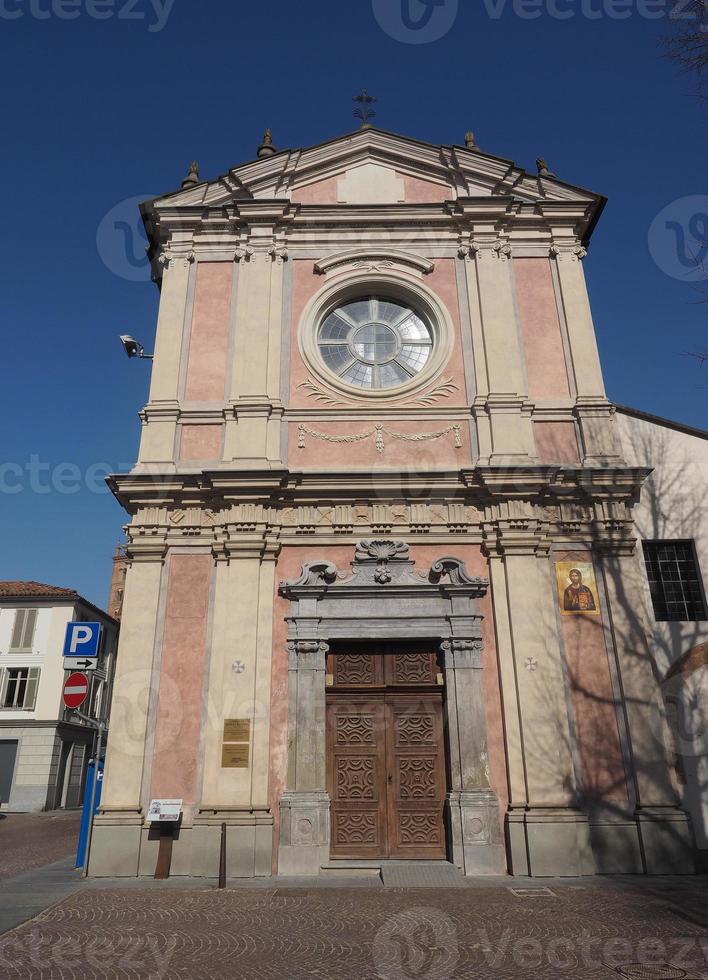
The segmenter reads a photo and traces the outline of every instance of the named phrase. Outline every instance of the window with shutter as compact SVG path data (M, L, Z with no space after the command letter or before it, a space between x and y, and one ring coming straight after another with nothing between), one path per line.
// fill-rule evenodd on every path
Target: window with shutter
M40 673L40 667L26 667L22 668L6 668L5 677L2 689L2 704L3 708L32 710L35 706Z
M15 618L11 641L11 650L16 651L28 651L32 650L37 619L37 609L18 609L15 614Z
M40 668L33 667L29 669L29 674L22 706L25 710L33 710L35 706L40 675Z

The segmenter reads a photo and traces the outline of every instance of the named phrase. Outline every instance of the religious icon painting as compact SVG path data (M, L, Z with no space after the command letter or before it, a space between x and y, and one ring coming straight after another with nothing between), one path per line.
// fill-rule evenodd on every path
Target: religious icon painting
M592 562L576 562L562 561L555 563L556 577L561 613L565 615L585 614L590 615L600 615L598 591Z

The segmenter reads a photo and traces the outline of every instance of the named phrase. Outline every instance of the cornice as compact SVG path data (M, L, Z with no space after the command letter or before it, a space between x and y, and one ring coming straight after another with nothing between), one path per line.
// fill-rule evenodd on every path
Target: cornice
M582 506L595 502L598 507L632 506L639 497L640 488L651 470L641 467L479 466L467 469L406 473L399 470L352 471L295 471L283 467L259 470L217 470L188 473L146 471L112 475L107 482L117 499L132 516L142 508L208 508L213 515L233 505L279 508L316 507L327 501L331 505L356 506L367 500L373 508L403 502L409 507L411 524L427 528L430 522L422 508L441 505L448 507L467 505L482 511L504 505L555 508ZM587 532L589 518L558 513L554 520L571 534ZM457 517L450 519L450 524L464 528L474 522L456 510ZM526 511L510 513L512 518L530 517ZM394 519L379 518L378 523L393 525ZM314 526L318 522L303 519L303 527ZM619 521L614 520L612 531L621 530ZM615 513L607 510L603 516L609 520ZM606 532L598 523L596 531ZM221 514L218 521L229 520Z

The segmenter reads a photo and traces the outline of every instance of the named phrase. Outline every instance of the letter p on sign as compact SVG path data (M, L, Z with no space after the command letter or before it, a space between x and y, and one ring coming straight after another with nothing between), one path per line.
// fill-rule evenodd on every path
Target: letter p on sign
M63 653L63 657L98 657L101 632L101 623L71 622L68 623Z

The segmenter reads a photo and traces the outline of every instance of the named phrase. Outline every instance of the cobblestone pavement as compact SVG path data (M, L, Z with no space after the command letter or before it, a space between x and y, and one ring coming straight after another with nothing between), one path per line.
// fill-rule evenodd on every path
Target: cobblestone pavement
M4 880L75 854L81 816L80 811L54 811L45 813L29 814L0 813L0 880Z
M0 939L0 977L46 980L123 980L195 980L225 978L321 978L371 980L454 978L581 978L589 980L613 978L708 978L708 910L704 879L688 883L670 879L664 884L592 881L574 886L554 883L550 890L535 882L515 895L508 886L463 889L273 888L202 889L164 888L85 888Z

